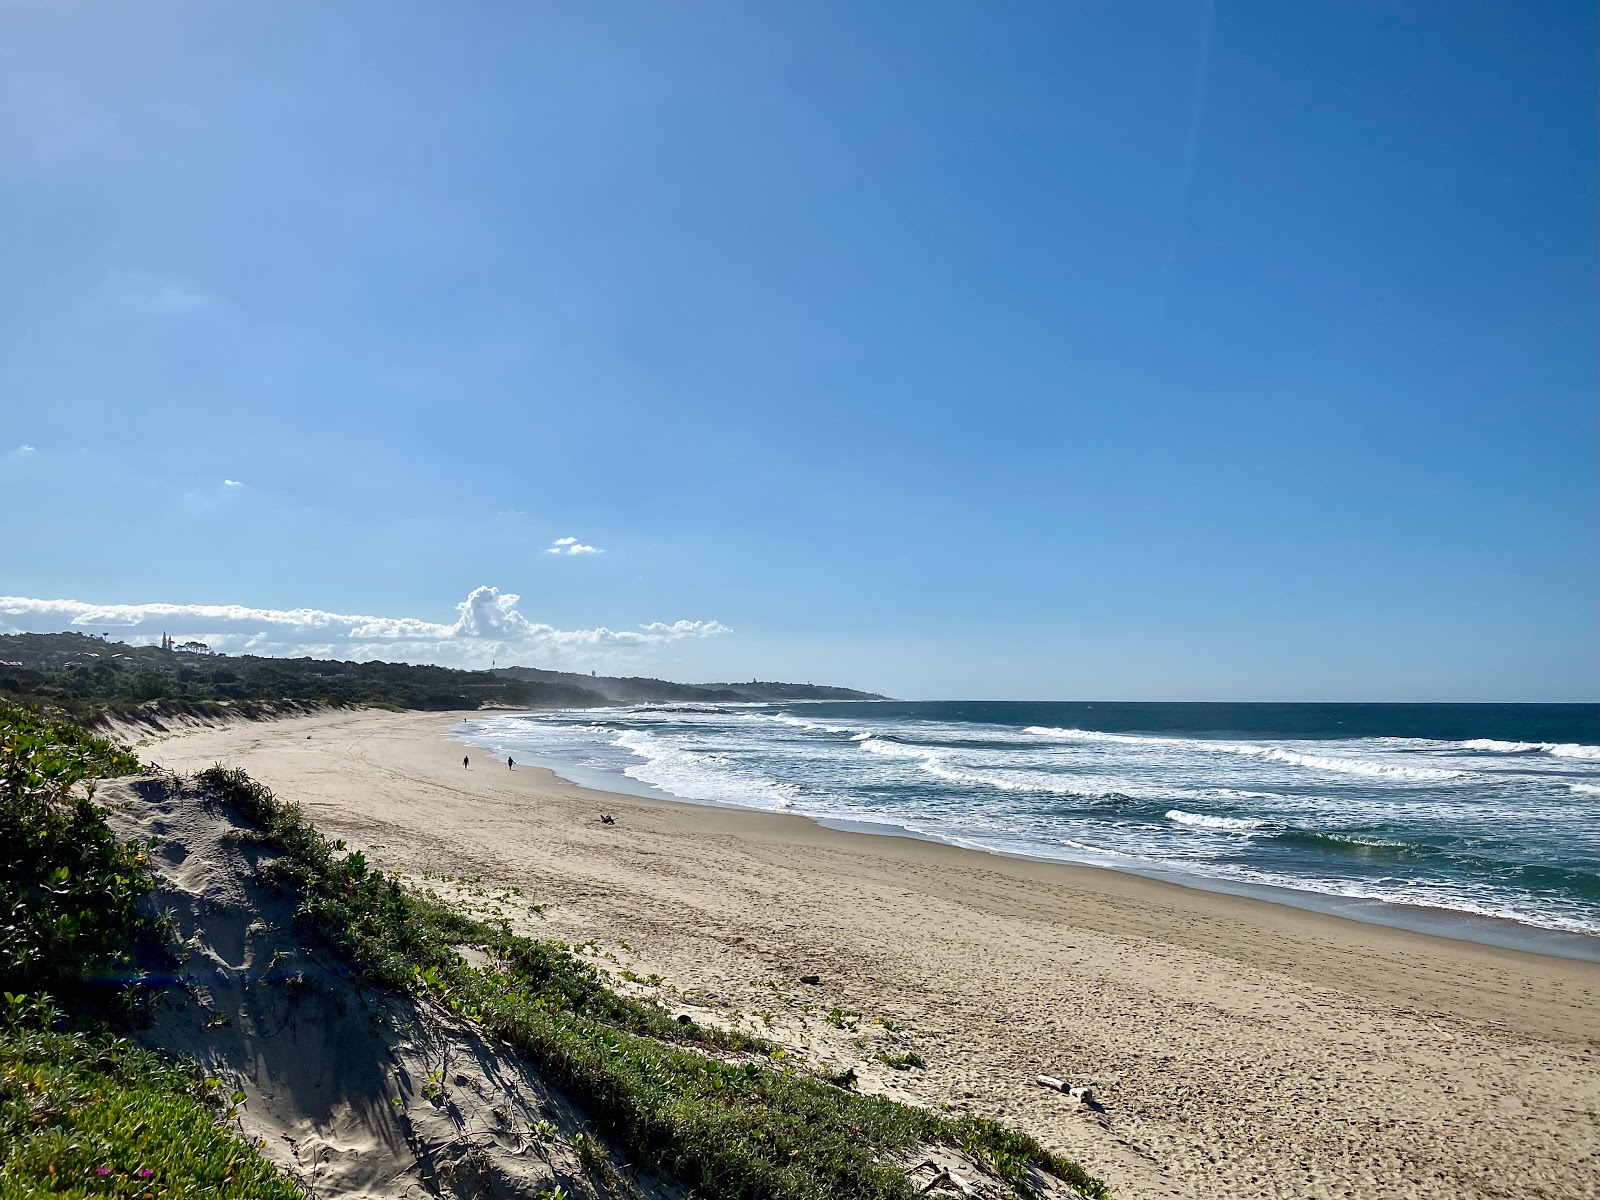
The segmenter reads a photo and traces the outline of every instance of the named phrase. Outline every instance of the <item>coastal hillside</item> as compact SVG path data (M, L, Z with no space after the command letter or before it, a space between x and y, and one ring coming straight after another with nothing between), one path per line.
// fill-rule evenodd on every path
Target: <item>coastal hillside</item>
M0 696L45 703L79 715L130 712L143 705L196 706L245 702L383 706L419 710L468 710L486 706L577 708L629 703L670 702L730 703L774 699L880 699L871 693L806 684L771 683L692 685L653 679L599 677L530 668L472 671L404 663L215 654L198 641L161 646L131 645L80 633L0 635Z
M517 890L452 897L404 883L310 826L300 808L238 770L216 764L191 776L148 768L123 746L39 711L0 702L0 872L0 905L8 934L0 969L0 1195L94 1197L531 1197L621 1200L908 1200L930 1193L998 1200L1104 1198L1101 1182L1028 1136L981 1117L944 1114L859 1091L854 1071L837 1076L772 1042L615 989L578 946L529 935L544 907Z
M604 677L523 667L500 668L494 673L505 678L524 682L579 687L600 693L612 702L625 704L686 702L709 703L738 703L804 700L882 700L888 698L879 694L838 686L761 681L729 683L686 684L645 677Z

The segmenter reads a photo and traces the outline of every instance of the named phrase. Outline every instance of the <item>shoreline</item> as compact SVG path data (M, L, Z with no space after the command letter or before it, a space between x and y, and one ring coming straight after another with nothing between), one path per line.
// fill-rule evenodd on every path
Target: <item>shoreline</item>
M565 784L599 794L777 816L799 817L821 828L873 837L899 837L1012 860L1041 863L1127 876L1218 895L1226 895L1360 923L1543 956L1600 964L1600 935L1535 925L1514 918L1431 905L1414 905L1373 897L1348 895L1178 871L1049 857L954 841L885 821L856 821L798 812L784 813L717 800L678 796L658 787L596 769L582 769L537 758L524 765L547 772ZM491 748L460 730L470 717L451 725L449 733L457 742L483 751Z
M1364 1195L1424 1198L1500 1197L1561 1198L1589 1196L1596 1162L1600 973L1589 963L1402 930L1098 868L1020 859L910 838L831 830L805 817L584 789L537 767L461 766L462 745L449 730L464 714L365 711L180 732L140 752L184 772L225 759L299 804L327 836L344 838L376 865L436 888L516 888L541 911L511 912L517 931L585 945L619 988L655 996L702 1021L742 1021L825 1069L855 1068L862 1087L947 1111L995 1117L1025 1130L1107 1178L1125 1200L1229 1195L1304 1200ZM1033 1083L1039 1073L1093 1084L1107 1111L1096 1115ZM914 1048L926 1067L896 1071L875 1058L892 1028L896 1052Z

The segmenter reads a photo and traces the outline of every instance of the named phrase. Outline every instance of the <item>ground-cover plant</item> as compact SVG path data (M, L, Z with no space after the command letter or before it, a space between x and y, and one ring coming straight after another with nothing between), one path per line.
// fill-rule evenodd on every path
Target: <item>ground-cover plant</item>
M143 925L138 904L149 888L144 845L119 843L106 824L102 809L93 802L92 778L128 774L140 769L136 757L107 740L88 735L76 725L21 706L0 702L0 990L20 994L51 993L64 1003L78 1005L119 978L130 964L129 941Z
M302 1192L218 1122L216 1086L108 1031L99 1020L111 1011L102 1001L129 982L134 948L155 929L139 906L151 887L144 843L119 843L92 797L92 778L130 774L140 768L135 755L62 719L0 701L0 1200L43 1195L74 1197L160 1197L202 1195L228 1200L301 1196Z
M925 1069L927 1064L921 1055L915 1051L909 1051L901 1054L878 1053L875 1057L879 1061L896 1070L907 1070L912 1068Z
M374 982L434 996L516 1049L566 1093L634 1164L680 1181L705 1200L817 1200L824 1197L905 1200L917 1195L902 1166L906 1157L931 1142L959 1149L1029 1196L1028 1169L1041 1167L1093 1197L1105 1197L1105 1187L1077 1165L1047 1151L1031 1138L981 1118L951 1118L883 1098L864 1095L783 1063L783 1053L757 1037L711 1028L610 990L595 967L564 945L515 936L506 921L487 923L458 915L432 899L420 898L307 825L298 807L284 803L242 772L214 766L197 780L208 794L259 825L262 839L284 852L271 873L298 893L300 924ZM454 949L468 943L491 953L491 965L475 969Z
M37 1021L12 1022L0 1034L0 1200L46 1195L65 1197L212 1197L218 1200L298 1200L304 1193L217 1120L233 1099L157 1055L120 1038L44 1031Z
M856 1010L845 1010L838 1006L834 1006L824 1019L830 1024L839 1029L854 1029L862 1014Z

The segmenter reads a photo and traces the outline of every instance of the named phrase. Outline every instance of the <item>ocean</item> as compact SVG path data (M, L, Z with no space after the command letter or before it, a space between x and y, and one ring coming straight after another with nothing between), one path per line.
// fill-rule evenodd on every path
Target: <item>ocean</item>
M466 741L591 786L803 815L840 827L906 834L993 852L1106 867L1480 940L1594 957L1600 944L1600 705L1222 704L1014 702L795 702L763 705L669 705L475 717L457 729Z

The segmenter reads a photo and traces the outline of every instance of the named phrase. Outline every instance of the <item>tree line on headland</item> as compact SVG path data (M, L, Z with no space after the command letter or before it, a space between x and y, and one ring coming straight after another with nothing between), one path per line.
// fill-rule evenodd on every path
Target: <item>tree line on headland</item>
M0 635L0 695L51 705L79 715L115 713L153 704L176 706L255 701L381 706L425 710L469 709L498 705L549 708L588 707L641 703L725 703L809 699L882 699L873 693L820 685L769 682L685 684L640 677L607 677L521 667L474 671L419 664L201 653L187 645L137 646L77 633Z

